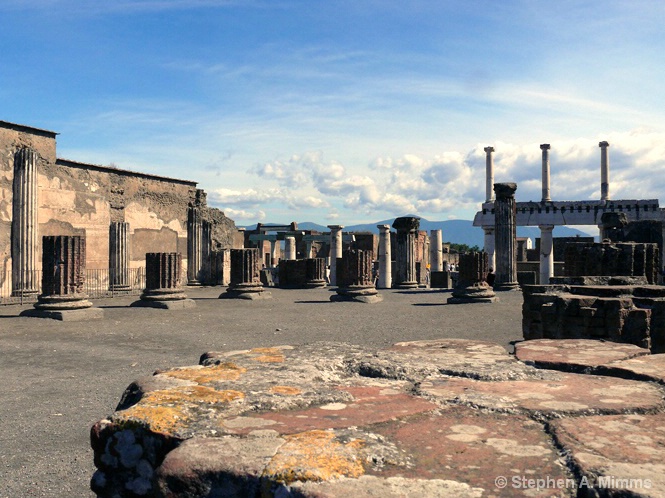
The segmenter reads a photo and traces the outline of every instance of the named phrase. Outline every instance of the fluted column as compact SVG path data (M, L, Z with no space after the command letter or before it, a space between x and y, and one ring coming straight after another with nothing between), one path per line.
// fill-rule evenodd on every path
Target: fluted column
M212 263L211 259L212 255L213 224L205 219L202 223L201 261L201 266L199 279L202 284L210 285L212 278Z
M431 260L431 271L443 271L443 247L442 230L439 229L435 230L431 230L430 240Z
M109 227L109 286L112 291L128 291L131 287L128 280L129 254L128 239L129 223L123 222L112 222Z
M190 206L188 211L187 238L187 278L188 280L187 285L201 285L200 276L202 265L202 222L201 209L196 206Z
M324 258L308 258L306 261L306 280L305 284L306 288L326 287L326 282L325 278L326 274L326 266Z
M500 291L519 290L519 285L517 279L517 269L516 258L517 254L516 233L516 209L515 192L517 187L516 183L496 183L494 187L496 196L495 205L495 240L496 276L494 289Z
M540 148L542 151L542 202L551 202L550 189L550 167L549 156L550 144L541 144Z
M296 238L288 235L285 239L285 260L296 260Z
M610 144L606 141L598 142L601 149L601 201L610 200L609 181L609 159L608 148Z
M495 302L497 299L493 290L486 281L488 270L488 255L484 252L473 252L459 255L459 263L458 283L452 293L452 297L446 301L450 304L477 303L488 303Z
M494 199L494 193L493 189L494 179L494 175L493 152L495 151L494 147L489 146L484 148L486 155L486 202L492 202Z
M37 154L32 148L21 148L14 154L14 169L12 211L11 240L12 268L12 295L35 296L38 292L37 262L38 252L38 200L37 177Z
M337 285L337 260L342 257L342 230L345 226L337 225L328 225L328 227L331 231L330 234L331 238L330 243L330 285L333 286Z
M334 302L345 301L349 301L367 303L375 303L381 301L382 297L378 293L374 285L372 276L373 258L372 251L352 249L344 252L337 268L337 273L338 287L335 294L330 296L330 300Z
M553 225L540 225L539 227L541 231L540 244L540 285L549 285L550 278L554 276L554 266L553 243Z
M379 271L377 287L380 288L391 288L392 282L392 268L391 245L391 238L390 225L377 225L380 231L379 238L379 244L378 248L379 256Z
M396 239L396 272L395 287L400 288L418 288L418 282L416 276L416 241L420 218L414 217L402 217L395 219L392 226L397 230Z
M245 249L231 249L231 280L227 291L221 294L219 298L234 298L252 300L272 297L270 292L266 292L260 278L261 258L259 249L255 248L247 248Z

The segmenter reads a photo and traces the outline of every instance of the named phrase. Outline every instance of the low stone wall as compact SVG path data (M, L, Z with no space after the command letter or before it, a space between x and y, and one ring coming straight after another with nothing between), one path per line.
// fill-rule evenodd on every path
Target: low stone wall
M540 339L544 338L557 339L602 339L622 343L634 344L657 353L665 352L665 287L649 285L593 285L598 280L607 279L608 284L612 282L611 277L576 277L583 285L556 284L543 286L537 285L527 285L523 287L523 338L528 339Z
M222 496L273 497L385 497L576 496L580 490L590 496L621 493L628 479L639 479L640 489L630 496L656 496L638 491L665 489L663 458L665 420L662 383L665 378L663 355L650 356L646 349L597 341L527 341L528 348L517 351L526 361L522 362L493 343L452 339L401 343L380 351L338 343L317 343L301 347L281 346L203 354L199 365L162 370L129 386L115 412L92 427L91 440L97 469L90 486L101 497L199 497ZM538 363L544 357L558 362L541 367L567 370L566 365L588 364L614 377L544 370L525 363Z

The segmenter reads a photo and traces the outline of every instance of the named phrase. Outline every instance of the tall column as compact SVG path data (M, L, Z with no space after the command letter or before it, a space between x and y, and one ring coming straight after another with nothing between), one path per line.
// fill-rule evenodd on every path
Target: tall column
M213 225L210 221L204 220L202 224L201 261L201 266L199 279L201 283L209 285L212 278L211 260L213 233Z
M554 266L553 243L553 225L540 225L539 227L541 231L540 244L540 285L548 285L550 278L554 276Z
M431 260L431 271L443 271L443 247L442 230L439 229L435 230L431 230L430 240Z
M489 268L493 270L496 268L495 251L495 226L483 226L484 236L484 252L487 253L488 258L488 262Z
M275 267L277 266L279 259L277 252L279 248L279 245L277 244L277 240L270 240L270 247L271 245L270 254L270 266L274 268Z
M128 291L131 287L128 280L129 254L128 239L129 223L123 222L112 222L109 227L109 286L112 291Z
M181 285L182 257L181 253L146 253L146 287L138 300L130 305L134 307L149 307L161 309L183 309L195 307L196 303L192 299L188 299Z
M549 154L550 144L541 144L540 147L542 151L542 202L551 202L550 189L550 169Z
M494 199L494 193L493 189L494 179L494 175L493 152L495 151L494 147L489 146L484 148L486 155L486 202L492 202Z
M383 297L378 294L373 282L372 276L373 256L372 251L353 249L344 252L337 269L338 287L335 294L330 296L330 300L334 302L345 301L349 301L365 303L374 303L382 301Z
M38 238L37 161L37 153L31 148L21 148L14 154L14 170L11 235L12 275L12 295L36 295L38 291L37 264L38 248Z
M227 290L218 297L221 298L231 298L251 300L271 298L271 293L265 291L260 279L261 258L259 249L253 248L246 249L231 249L231 279L230 284Z
M599 146L601 149L601 201L610 200L609 183L609 161L608 148L610 144L606 141L599 142Z
M35 309L22 311L21 316L31 316L45 318L51 318L66 321L82 321L103 318L103 309L93 307L84 291L85 277L85 259L86 249L85 238L78 236L44 236L42 242L42 293L38 297L38 302L34 305Z
M330 286L337 286L337 259L342 257L342 230L344 227L340 225L328 225L328 227L331 231L330 233L331 237L330 246Z
M187 285L201 285L200 278L202 260L202 219L200 207L195 206L190 206L188 211L187 238L187 278L188 280Z
M379 234L378 255L379 265L378 270L379 270L377 286L379 288L390 288L392 283L392 272L391 249L390 225L376 225L380 232Z
M296 260L296 238L288 235L285 239L285 260Z
M396 272L395 287L400 288L417 288L418 284L416 276L416 241L420 218L414 217L401 217L395 219L392 226L397 230L396 239Z
M515 192L517 187L516 183L496 183L494 187L496 196L495 205L495 241L496 275L494 289L500 291L519 290L519 285L517 279L516 248L516 211Z
M453 291L452 296L446 301L450 304L477 303L491 303L496 301L497 299L493 290L486 281L488 270L488 258L486 252L473 252L465 254L461 254L459 258L459 270L458 283Z

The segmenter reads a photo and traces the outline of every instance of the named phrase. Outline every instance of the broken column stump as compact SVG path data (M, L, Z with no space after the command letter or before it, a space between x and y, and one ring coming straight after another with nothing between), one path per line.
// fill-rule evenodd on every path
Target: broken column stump
M479 303L491 303L498 300L493 290L489 285L486 280L488 272L488 255L484 252L472 252L468 254L461 254L459 258L459 269L458 284L453 291L452 296L446 301L450 304Z
M353 249L344 251L342 258L338 262L338 287L335 294L330 296L330 300L334 302L340 302L344 301L366 303L376 303L383 300L382 296L378 294L372 278L372 251Z
M50 318L65 321L81 321L103 318L103 310L92 306L84 290L85 276L85 239L80 236L45 236L42 240L42 293L38 297L38 302L34 305L35 309L23 311L19 316Z
M199 365L161 370L128 386L115 412L92 427L91 438L96 470L90 485L99 497L198 497L223 496L300 497L400 497L561 496L657 496L665 487L663 465L665 416L662 384L624 379L616 368L617 376L589 375L539 369L521 362L499 345L481 341L450 339L398 343L385 350L328 342L297 346L260 347L238 351L209 352L202 356ZM625 358L625 345L619 353L603 352L605 358ZM665 362L654 361L651 366L665 372ZM621 361L643 360L647 355ZM571 458L562 460L561 449ZM556 340L547 345L556 349Z
M252 300L272 298L271 292L266 291L260 279L261 258L258 248L247 248L245 249L231 249L231 281L227 290L218 297L222 299L239 299Z
M324 258L309 258L305 260L306 262L306 275L305 288L318 288L326 286L326 263Z
M134 307L149 307L168 310L193 308L197 305L192 299L188 299L181 285L182 257L180 253L146 253L146 287L139 300L130 305Z

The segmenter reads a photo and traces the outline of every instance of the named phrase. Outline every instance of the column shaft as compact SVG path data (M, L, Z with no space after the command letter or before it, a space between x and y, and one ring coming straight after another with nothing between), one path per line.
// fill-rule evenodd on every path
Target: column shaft
M484 236L484 250L487 254L489 267L493 270L496 269L495 250L495 230L494 226L483 226Z
M187 262L187 285L199 285L202 260L202 218L200 208L196 206L190 206L188 212L188 223L187 227L188 231Z
M344 227L340 225L330 225L327 227L331 230L330 235L331 235L330 248L330 285L333 286L337 285L337 260L342 257L342 230Z
M390 288L392 284L392 268L391 245L390 225L377 225L380 231L379 238L379 245L378 249L379 255L379 271L377 287L380 288Z
M443 249L442 230L438 229L439 230L431 230L430 242L431 258L431 271L443 271Z
M396 277L395 286L401 288L413 288L418 287L416 271L416 245L417 231L419 227L419 218L415 217L403 217L395 219L393 226L397 231L396 238Z
M130 289L128 278L129 262L129 252L128 241L129 223L123 222L112 222L109 227L109 285L112 290L125 291Z
M598 142L601 149L601 201L610 200L609 183L609 157L608 150L609 144L607 141Z
M42 293L39 297L35 308L44 310L73 309L87 308L93 305L84 292L85 274L85 238L78 236L44 236L42 243L43 248L42 265Z
M285 259L290 260L296 260L296 241L295 237L287 236L285 239Z
M550 278L554 276L554 266L553 243L553 225L541 225L540 228L541 232L540 243L540 285L548 285Z
M498 183L494 186L496 195L495 206L495 242L496 274L494 290L518 290L516 258L517 254L516 233L516 211L515 192L517 187L515 183Z
M550 189L550 169L549 154L550 144L541 144L540 147L542 151L542 202L551 202Z
M495 149L489 146L484 148L486 155L486 202L490 202L494 200L494 190L493 192L494 176L493 153Z

